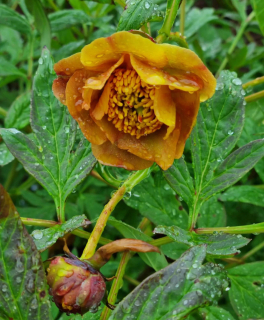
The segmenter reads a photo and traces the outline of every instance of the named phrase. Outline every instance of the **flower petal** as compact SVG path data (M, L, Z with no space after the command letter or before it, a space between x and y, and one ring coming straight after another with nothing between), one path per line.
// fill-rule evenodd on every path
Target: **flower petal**
M164 170L168 169L172 164L174 160L176 149L177 142L180 134L180 128L181 126L180 119L177 118L176 127L166 140L164 138L166 135L166 131L167 129L165 125L159 130L147 136L137 139L128 134L124 134L118 138L117 144L119 148L126 150L142 158L147 160L154 161Z
M100 145L96 145L92 144L92 150L94 155L98 161L105 165L126 168L124 169L131 170L142 170L147 168L151 166L153 162L142 159L124 150L120 149L112 143L108 141Z
M54 80L52 87L53 92L55 96L62 104L66 105L66 98L65 93L66 87L68 80L69 79L60 78L58 78Z
M111 89L110 82L108 82L104 88L103 91L95 108L92 112L92 116L97 120L100 120L106 114L107 114L109 106L109 100ZM91 88L90 90L92 90Z
M181 127L180 136L177 145L175 156L176 160L182 156L185 144L191 132L194 125L195 125L198 112L200 103L199 92L196 92L192 94L187 93L180 90L173 90L172 93L172 97L175 102L176 106L177 114L177 119L179 118L181 121Z
M170 127L175 127L176 119L176 107L171 95L171 91L168 86L160 86L160 88L156 88L155 92L154 101L154 111L156 116L159 121L165 124Z
M199 77L203 82L203 87L200 94L200 101L204 101L210 98L214 94L216 85L216 80L212 74L203 63L201 59L192 51L188 49L168 44L162 44L162 46L167 58L167 64L163 66L163 69L169 73L173 76L177 76L177 70L185 71L187 73L191 72L193 74Z
M54 65L54 69L57 75L68 76L72 75L75 71L80 69L84 68L84 67L81 62L80 57L81 57L81 53L75 53L77 54L72 55L69 57L61 60Z
M82 85L84 80L89 74L90 71L84 70L77 70L70 79L67 84L66 91L66 104L72 117L77 121L82 131L85 136L91 143L96 144L100 144L104 143L107 139L105 135L102 130L98 127L92 119L90 115L90 111L85 110L82 106L87 104L87 101L83 101L82 90ZM93 97L91 93L91 101Z
M122 57L115 63L105 72L95 77L91 77L88 79L87 80L85 84L85 88L89 88L97 90L99 90L103 88L106 82L109 78L115 69L119 67L124 61L124 56L120 56Z
M109 37L105 38L99 38L83 48L81 54L81 60L83 64L89 69L94 70L94 68L118 61L124 53L132 53L133 55L158 67L160 65L165 65L167 61L166 55L160 45L157 45L147 38L142 37L141 35L135 34L126 31L122 31L113 34Z
M130 55L131 63L133 67L137 72L143 81L149 84L154 85L165 85L180 89L184 91L192 92L201 89L203 85L198 77L194 77L190 78L190 75L183 75L180 71L174 76L163 70L156 67L151 66L146 62L144 62L136 58L132 55Z

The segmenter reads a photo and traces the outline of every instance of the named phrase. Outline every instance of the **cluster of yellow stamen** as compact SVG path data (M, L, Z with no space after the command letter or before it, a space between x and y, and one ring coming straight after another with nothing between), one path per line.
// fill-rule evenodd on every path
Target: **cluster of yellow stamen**
M156 117L153 108L154 103L155 87L145 83L134 70L116 69L109 79L111 89L110 94L108 114L108 121L111 121L118 130L136 136L137 139L144 135L152 133L161 128L162 124Z

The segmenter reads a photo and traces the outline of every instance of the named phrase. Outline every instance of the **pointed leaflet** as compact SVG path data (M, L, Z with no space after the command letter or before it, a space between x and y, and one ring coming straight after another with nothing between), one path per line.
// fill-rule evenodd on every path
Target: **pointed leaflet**
M126 204L139 211L142 215L146 217L152 222L157 225L162 224L170 226L176 224L184 229L187 225L187 215L185 211L182 207L180 202L175 198L175 193L166 182L161 172L154 173L154 177L151 176L144 180L144 182L134 187L130 198L126 200Z
M195 192L194 190L193 181L192 177L191 177L186 163L183 157L179 159L174 161L173 165L167 170L163 172L166 179L171 186L177 194L181 196L186 203L190 206L192 203Z
M22 223L10 197L0 184L0 275L0 311L1 319L32 320L51 319L49 311L50 306L49 301L45 274L40 256L34 243Z
M29 92L25 92L17 98L15 100L12 104L9 109L6 117L5 118L5 127L8 128L14 128L19 129L23 128L29 124L30 120L30 94Z
M226 219L227 219L224 205L219 201L218 200L217 196L215 196L204 202L200 210L200 215L198 218L197 223L199 228L221 227L227 226L226 225Z
M0 24L5 25L20 32L25 34L30 35L32 31L29 23L24 16L23 16L19 14L14 10L5 5L1 4L0 5Z
M228 284L226 273L222 267L212 263L208 263L203 266L201 266L206 254L206 245L203 245L194 247L186 252L176 261L167 267L152 275L147 278L119 303L117 307L108 320L125 320L133 318L139 320L162 320L171 319L178 320L182 319L195 309L213 303L213 301L217 301Z
M117 220L112 217L110 217L107 224L111 225L117 229L124 237L129 238L142 240L148 242L152 241L152 238L148 236L141 231L137 229L136 229L129 225ZM151 267L156 271L157 271L167 266L168 264L165 257L161 252L161 254L153 252L149 253L139 253L139 255L144 262Z
M35 135L29 137L15 129L1 129L0 133L12 154L22 163L26 170L36 178L46 189L55 200L57 211L63 210L64 203L66 198L72 191L89 173L96 161L92 154L89 142L82 136L80 143L77 146L77 127L76 122L70 117L66 108L60 104L53 94L51 89L55 74L53 70L53 63L49 51L45 48L40 59L40 64L34 80L31 115L31 125Z
M1 143L0 146L0 166L4 166L8 164L9 163L14 160L14 157L13 156L8 149L4 143Z
M226 310L219 307L214 306L210 306L210 307L200 309L199 312L202 316L204 320L235 320L231 314L227 311Z
M250 239L245 238L240 235L229 234L225 233L220 234L204 235L196 234L193 230L193 232L186 231L176 226L167 227L165 226L158 226L154 231L154 233L164 234L172 239L177 242L186 244L191 247L197 245L202 244L206 244L207 246L206 250L208 254L216 256L230 255L239 253L237 249L242 247L246 245L250 242Z
M259 139L261 140L256 140L238 149L229 155L214 172L214 175L210 181L206 183L201 191L201 197L208 198L213 195L225 189L236 182L246 174L249 170L253 168L258 161L264 156L264 139Z
M264 262L255 262L239 266L233 268L229 270L228 275L231 281L231 288L229 292L229 296L232 305L235 311L241 320L255 319L264 319Z
M264 35L264 12L263 1L261 0L253 0L254 10L255 11L257 20L259 24L260 29L263 35Z
M226 201L239 202L248 203L259 206L264 207L264 190L260 188L257 186L248 185L245 185L241 186L235 186L229 189L221 195L220 195L219 199L222 201Z
M90 221L86 219L86 215L79 215L81 216L76 216L62 224L58 224L54 226L47 229L41 230L34 230L31 235L33 238L38 250L41 252L45 250L56 242L59 238L72 231L79 227L87 227L90 223Z
M151 0L128 0L126 3L126 7L121 16L117 29L117 31L122 31L137 30L146 23L150 21L162 21L163 17L163 13L159 11L159 6Z
M231 151L234 147L242 131L244 119L243 91L241 86L242 82L238 79L234 73L223 71L220 76L217 83L216 92L213 97L206 102L202 103L198 114L197 121L191 136L191 147L193 162L195 178L196 189L198 196L206 182L212 179L213 173L216 168Z

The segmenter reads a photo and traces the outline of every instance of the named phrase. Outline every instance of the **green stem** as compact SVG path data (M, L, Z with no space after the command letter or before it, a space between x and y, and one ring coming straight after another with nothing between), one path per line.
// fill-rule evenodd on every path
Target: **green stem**
M58 6L57 8L57 5L52 1L54 0L48 0L48 2L50 5L54 10L55 11L59 11L60 10Z
M121 7L125 8L126 4L127 3L123 0L114 0L115 4L119 4Z
M256 93L255 93L245 97L245 101L247 102L251 102L262 98L264 97L264 90L261 91Z
M65 203L66 202L62 201L61 196L60 198L55 200L56 209L57 213L58 221L61 223L65 222Z
M113 305L115 304L117 298L118 292L122 285L123 278L127 264L131 256L130 255L129 251L125 251L122 255L121 262L120 260L119 266L116 273L116 277L113 281L110 292L108 298L108 302ZM103 311L100 317L100 320L106 320L109 318L111 311L108 307L105 306Z
M185 19L185 10L186 0L183 0L181 6L180 24L180 30L181 36L184 36Z
M252 255L256 253L258 251L264 247L264 241L262 242L248 252L240 259L245 260L248 258Z
M28 80L27 85L27 90L30 90L31 88L32 80L33 66L33 62L34 44L34 37L32 34L29 39L29 44L30 48L28 58L28 67L27 76Z
M60 223L55 221L49 220L36 219L20 217L24 225L34 226L43 227L51 227ZM89 239L91 233L88 232L80 229L76 229L71 232L71 233L75 235L81 237L79 238ZM111 240L101 237L98 242L99 243L102 245L108 244L108 243L112 242Z
M169 243L173 242L175 241L170 238L166 236L155 240L153 240L149 242L150 244L158 247Z
M5 182L4 186L6 190L9 190L9 188L16 174L16 170L18 163L19 162L15 159L12 164L12 166L6 181Z
M6 117L7 113L7 111L1 107L0 108L0 115L3 115L1 116Z
M247 18L246 20L242 22L237 34L227 52L227 56L225 57L216 74L216 77L218 77L220 73L226 66L228 62L229 58L229 57L233 52L238 43L241 38L243 34L245 29L249 23L255 16L255 12L253 11Z
M34 177L30 176L29 178L16 189L15 194L19 195L20 193L21 195L21 192L30 188L36 181Z
M112 212L116 206L123 198L126 192L131 192L134 186L148 176L151 170L150 167L149 169L141 170L136 172L129 176L127 180L123 184L113 195L109 202L107 203L99 217L93 230L91 236L88 241L81 257L81 259L88 259L94 255L99 239L106 225L108 219Z
M168 0L167 3L166 13L164 21L162 26L160 30L159 29L159 34L156 40L157 40L158 43L161 43L165 41L170 35L171 29L175 21L176 16L180 5L182 0Z
M51 220L47 220L37 219L20 217L24 225L34 226L43 227L51 227L58 224L60 223Z
M136 280L129 276L125 275L124 274L123 278L135 286L137 286L141 283L140 282Z
M259 233L264 233L264 222L262 223L255 224L242 226L228 227L208 228L203 228L195 229L194 231L198 234L211 234L215 232L219 232L235 234L247 234L254 233L252 234Z
M264 82L264 76L260 77L259 77L244 84L243 83L243 88L246 89L246 88L255 86Z

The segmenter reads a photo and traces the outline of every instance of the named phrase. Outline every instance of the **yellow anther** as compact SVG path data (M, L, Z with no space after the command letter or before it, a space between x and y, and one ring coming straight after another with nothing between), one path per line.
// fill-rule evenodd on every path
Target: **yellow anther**
M162 124L156 117L153 108L155 93L155 87L149 85L142 81L140 77L135 70L116 69L109 79L110 87L108 118L119 131L122 131L136 137L138 140L141 136L145 136L161 128Z

